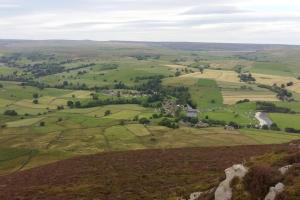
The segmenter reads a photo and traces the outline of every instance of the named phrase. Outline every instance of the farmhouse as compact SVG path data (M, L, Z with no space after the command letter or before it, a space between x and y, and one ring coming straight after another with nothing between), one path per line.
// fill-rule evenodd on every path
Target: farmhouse
M200 112L196 109L194 109L189 105L187 103L187 115L185 116L193 118L198 116L198 112Z

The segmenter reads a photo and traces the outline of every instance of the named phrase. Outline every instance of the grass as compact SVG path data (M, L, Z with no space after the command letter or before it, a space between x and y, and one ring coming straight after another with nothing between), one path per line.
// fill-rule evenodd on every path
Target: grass
M269 115L270 119L274 122L282 129L287 128L291 128L300 129L300 114L292 114L274 113L270 113Z
M289 76L293 75L293 70L289 69L285 63L267 62L256 62L252 68L250 70L251 72L258 73L267 74L278 75Z
M150 133L144 125L138 124L128 124L126 127L129 131L133 133L137 136L146 136L150 135Z
M298 140L300 137L298 134L290 134L282 132L267 131L257 130L252 130L244 129L246 130L241 130L241 133L248 137L249 137L256 141L257 144L277 144L289 142L292 140Z
M163 84L172 86L181 85L188 87L191 95L192 100L197 104L198 108L203 109L218 107L222 106L223 99L221 93L221 92L216 83L214 80L206 79L191 78L183 76L180 77L172 78L165 79L163 83Z
M6 123L7 125L7 127L18 127L29 126L35 124L40 121L44 119L44 117L39 117L41 118L34 118L24 119L16 121Z

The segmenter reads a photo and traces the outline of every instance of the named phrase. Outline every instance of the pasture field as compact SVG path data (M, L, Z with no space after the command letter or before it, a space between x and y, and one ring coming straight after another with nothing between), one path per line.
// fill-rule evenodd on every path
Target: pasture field
M241 66L242 68L247 70L253 67L254 63L253 61L242 60L238 59L223 59L221 60L215 60L209 61L210 67L213 69L233 70L237 66Z
M289 64L282 62L256 62L250 70L250 71L254 73L258 73L270 75L289 76L294 76L296 72L299 72L299 70L297 70L297 67L291 64ZM295 72L295 68L296 70Z
M1 174L11 172L18 169L25 169L78 155L89 154L106 151L113 151L139 149L160 148L195 147L204 146L242 145L247 144L261 144L260 138L256 140L256 136L265 138L263 143L268 143L268 137L272 144L273 133L278 143L300 138L298 135L285 135L279 138L275 132L269 132L265 136L259 135L252 135L250 137L242 131L227 131L222 128L213 128L197 129L185 127L173 130L169 128L158 126L154 124L146 127L139 124L135 124L119 125L121 120L127 120L133 116L129 111L134 112L134 114L142 115L150 111L142 107L131 105L121 105L119 106L108 106L91 109L86 109L86 111L74 112L77 110L65 110L50 114L37 118L31 118L13 121L7 123L7 128L0 129L0 148L11 149L17 148L24 149L23 157L17 156L5 160L1 158L0 170ZM96 117L90 113L96 112L100 110L106 110L111 109L114 114L104 117ZM41 121L45 122L45 126L42 127L37 123ZM240 108L247 110L251 105ZM121 112L121 115L113 116ZM33 153L28 154L28 151ZM227 118L229 116L222 116Z
M104 44L70 45L65 46L61 44L55 47L33 46L29 48L15 48L19 45L4 47L11 50L3 53L10 62L0 68L0 175L16 172L78 156L111 152L120 153L131 150L201 147L215 148L225 146L276 144L288 142L300 138L299 134L288 134L282 131L272 131L244 128L248 125L256 125L256 101L274 102L277 106L289 108L298 114L285 114L271 113L270 117L282 130L287 127L299 129L300 97L300 82L296 78L300 75L298 55L291 51L276 50L272 51L258 49L257 51L234 48L227 50L211 47L207 49L178 44L174 48L164 44L129 44L121 42L109 42ZM166 98L174 100L176 108L183 108L189 103L197 105L199 120L219 120L227 123L234 122L244 126L241 130L225 130L223 126L215 124L207 128L194 128L193 119L187 119L184 111L173 114L164 113L161 107ZM276 98L276 94L266 89L260 88L256 84L278 85L294 81L294 85L286 88L294 93L295 102L281 102ZM237 72L238 66L244 71L250 71L256 79L256 83L242 83ZM185 102L176 101L181 94L188 98ZM208 68L201 73L198 67L206 63ZM237 104L236 102L248 98L251 102ZM14 109L18 115L8 112ZM177 68L182 75L176 74ZM142 122L146 118L151 122ZM1 41L0 48L2 58Z
M111 62L119 66L118 68L114 69L103 69L100 67L93 67L90 69L86 69L87 73L83 74L79 74L78 72L83 70L73 70L69 72L66 72L58 74L46 76L42 78L42 81L51 85L58 84L56 83L61 83L66 80L70 83L77 84L85 84L90 87L97 86L101 87L102 86L108 86L120 81L128 85L135 85L134 79L137 77L149 76L158 75L169 75L172 73L168 69L168 67L161 67L160 64L154 61L135 61L123 59L121 63L120 61L116 62L113 61Z
M174 78L169 78L165 79L163 83L166 85L174 86L178 85L182 85L188 87L193 101L196 103L199 109L207 109L222 106L223 100L220 89L219 88L214 80L206 79L190 78L185 76L182 76Z
M293 114L275 113L270 113L269 116L272 121L276 123L279 127L283 129L288 128L300 129L300 115L298 114Z

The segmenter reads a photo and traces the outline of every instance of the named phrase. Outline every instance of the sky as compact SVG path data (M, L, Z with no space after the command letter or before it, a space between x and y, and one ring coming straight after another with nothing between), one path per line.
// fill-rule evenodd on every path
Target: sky
M300 0L294 0L173 0L0 0L0 39L32 39L36 40L45 39L96 40L100 41L115 40L138 41L165 41L206 42L247 43L300 44Z

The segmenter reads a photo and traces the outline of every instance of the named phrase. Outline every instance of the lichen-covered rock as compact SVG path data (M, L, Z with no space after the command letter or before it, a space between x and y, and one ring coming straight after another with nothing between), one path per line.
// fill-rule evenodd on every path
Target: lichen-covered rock
M279 168L280 173L283 175L285 175L287 172L292 166L293 165L289 165Z
M215 200L230 200L232 197L232 190L230 186L231 181L236 177L241 179L245 176L248 171L248 169L244 166L242 164L239 164L235 165L231 166L233 167L228 168L225 170L226 178L225 180L221 182L215 192Z
M196 200L201 196L202 192L195 192L191 194L190 195L190 199L188 200Z
M275 200L276 196L284 191L284 185L281 183L279 183L274 186L276 187L270 187L269 193L266 195L265 200Z

